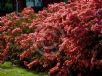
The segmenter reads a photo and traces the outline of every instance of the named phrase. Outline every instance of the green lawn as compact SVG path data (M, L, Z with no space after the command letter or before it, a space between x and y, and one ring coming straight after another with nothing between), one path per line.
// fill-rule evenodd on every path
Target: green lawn
M11 62L5 62L4 64L0 64L0 76L48 76L48 75L43 73L39 73L31 72L27 70L16 66L12 66Z

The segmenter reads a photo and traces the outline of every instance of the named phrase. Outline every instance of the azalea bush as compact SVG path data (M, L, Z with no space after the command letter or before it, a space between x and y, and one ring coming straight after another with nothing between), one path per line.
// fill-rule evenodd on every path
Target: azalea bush
M62 3L64 2L58 3L56 3L48 5L48 8L44 9L37 14L30 8L25 8L19 15L19 17L14 13L9 14L0 18L0 61L2 64L5 60L9 59L15 64L24 66L26 68L37 71L47 71L49 74L49 76L95 76L98 74L102 75L101 74L102 70L102 1L100 0L71 0L72 2L68 4Z

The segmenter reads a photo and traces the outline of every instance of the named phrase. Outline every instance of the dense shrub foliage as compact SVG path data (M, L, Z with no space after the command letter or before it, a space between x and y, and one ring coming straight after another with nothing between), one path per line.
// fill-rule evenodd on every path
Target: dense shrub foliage
M62 3L57 3L50 5L49 5L47 9L44 9L37 14L30 8L26 8L21 12L19 17L16 16L14 12L0 18L0 62L2 63L7 59L11 60L13 63L22 65L26 68L31 69L38 71L46 71L48 72L50 76L97 76L97 74L102 74L102 0L72 0L72 2L68 4Z

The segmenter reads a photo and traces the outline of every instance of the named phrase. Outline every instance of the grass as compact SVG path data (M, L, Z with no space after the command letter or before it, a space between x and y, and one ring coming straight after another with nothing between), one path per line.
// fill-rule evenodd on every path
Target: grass
M47 74L43 73L39 73L31 72L25 69L15 66L13 66L11 62L5 62L4 64L0 64L0 76L49 76Z

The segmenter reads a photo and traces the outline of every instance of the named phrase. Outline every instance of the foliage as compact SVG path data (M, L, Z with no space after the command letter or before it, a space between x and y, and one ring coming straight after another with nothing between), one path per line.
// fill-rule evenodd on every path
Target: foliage
M48 6L48 8L41 11L40 10L38 14L35 14L33 10L29 8L25 8L20 15L20 17L18 17L13 13L10 14L1 18L0 25L1 23L0 30L1 53L0 56L1 62L5 61L8 57L14 64L19 64L25 67L25 68L32 69L38 71L45 71L49 72L49 75L60 76L96 76L99 72L101 76L102 68L102 1L100 0L70 0L73 1L69 4L62 3L56 3Z

